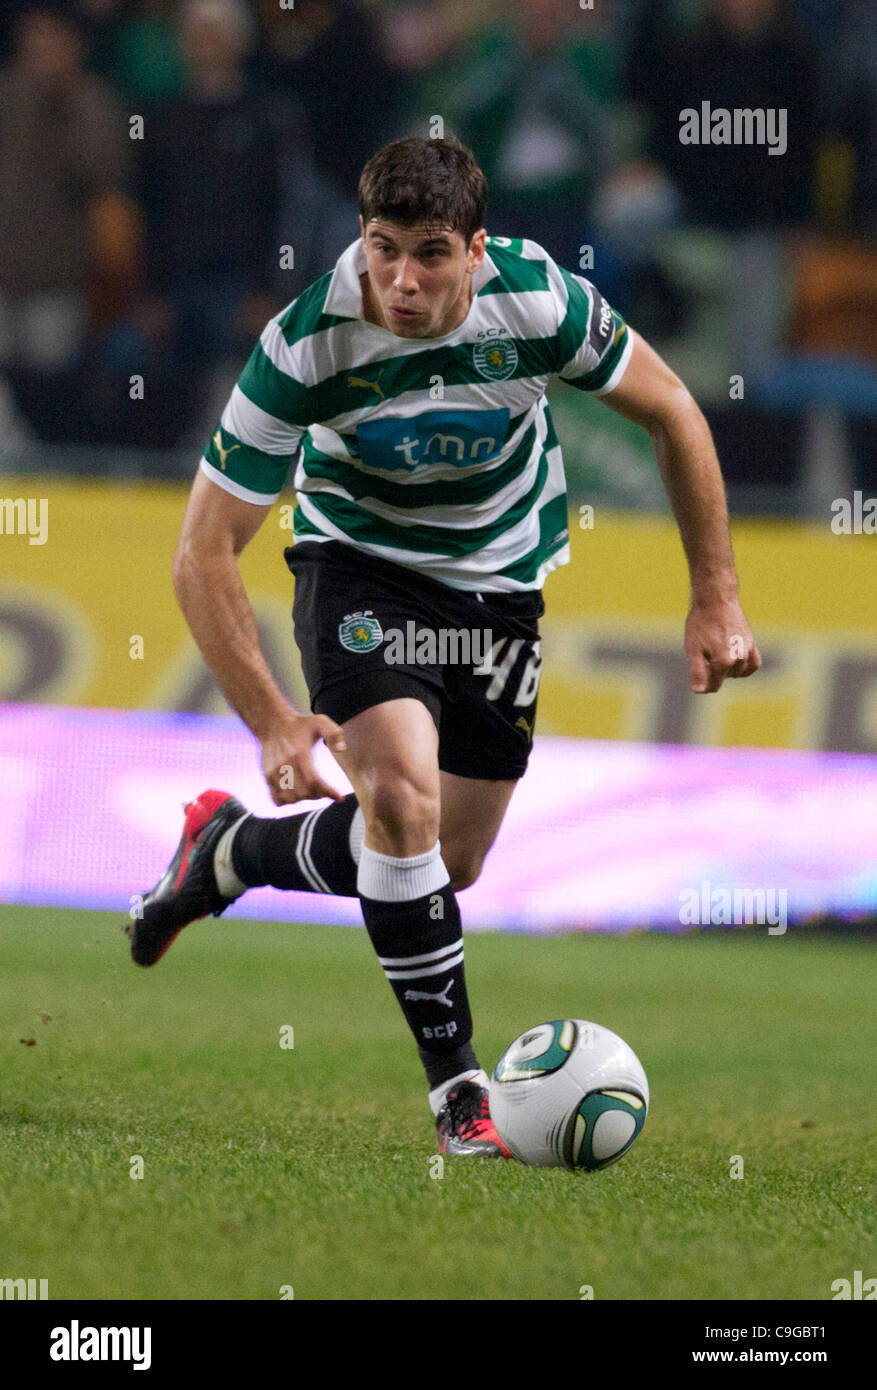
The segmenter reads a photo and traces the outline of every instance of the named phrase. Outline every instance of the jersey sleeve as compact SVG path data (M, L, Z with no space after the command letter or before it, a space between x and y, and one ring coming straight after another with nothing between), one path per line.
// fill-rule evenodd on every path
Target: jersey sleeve
M212 481L242 500L268 506L278 498L308 426L314 422L311 390L294 375L296 361L287 344L290 309L267 324L226 404L217 428L206 447L200 467Z
M591 282L558 267L559 280L556 284L560 294L560 319L557 336L558 359L555 371L560 379L577 388L601 396L612 390L620 383L633 349L632 335L627 325Z

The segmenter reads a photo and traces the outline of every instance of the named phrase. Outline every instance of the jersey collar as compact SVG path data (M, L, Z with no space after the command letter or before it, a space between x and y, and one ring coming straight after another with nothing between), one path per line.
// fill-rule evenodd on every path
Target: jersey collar
M323 308L323 314L364 320L360 277L367 269L365 250L360 237L342 253L337 261ZM483 287L500 273L486 251L482 264L472 278L473 298Z

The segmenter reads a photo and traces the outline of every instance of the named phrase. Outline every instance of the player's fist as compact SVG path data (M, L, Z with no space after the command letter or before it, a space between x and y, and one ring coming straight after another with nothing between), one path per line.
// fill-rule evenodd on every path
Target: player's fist
M718 691L725 679L749 676L761 667L762 660L748 623L736 599L715 599L705 600L695 598L692 603L685 625L685 650L689 665L691 689L695 693L712 693Z
M341 801L342 795L319 776L313 764L312 751L314 744L322 739L334 754L343 752L346 746L342 729L325 715L305 716L290 715L289 719L261 739L261 764L274 804L280 805L327 797Z

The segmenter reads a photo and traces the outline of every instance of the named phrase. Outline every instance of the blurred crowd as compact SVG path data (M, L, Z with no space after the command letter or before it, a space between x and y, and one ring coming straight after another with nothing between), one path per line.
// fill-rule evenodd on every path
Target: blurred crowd
M664 345L690 328L696 292L665 253L668 235L702 229L724 239L737 368L769 375L778 354L796 346L867 362L876 359L877 39L871 0L592 0L351 0L4 0L0 23L0 417L6 437L152 448L198 445L266 319L328 268L356 234L356 183L363 162L385 141L408 133L454 133L473 147L490 182L489 232L534 238L572 270L581 268L646 336ZM758 145L686 146L679 141L679 112L708 100L712 107L787 110L788 150L777 158Z

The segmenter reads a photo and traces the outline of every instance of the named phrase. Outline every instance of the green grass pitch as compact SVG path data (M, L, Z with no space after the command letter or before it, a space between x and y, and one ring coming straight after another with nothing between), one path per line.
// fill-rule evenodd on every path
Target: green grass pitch
M447 1160L442 1178L432 1177L435 1137L415 1049L363 931L225 920L190 927L154 970L133 967L115 915L4 906L0 916L0 1277L48 1278L50 1299L278 1299L289 1285L296 1299L579 1299L584 1286L603 1299L830 1299L834 1279L877 1274L873 1088L877 1065L877 958L871 941L812 938L791 928L786 936L577 935L547 939L474 934L467 938L467 969L479 1055L489 1069L512 1037L537 1022L566 1015L590 1018L620 1032L639 1053L650 1079L653 1106L642 1135L622 1162L596 1175ZM281 1028L292 1026L294 1047L280 1048ZM743 1178L730 1177L735 1155L743 1159Z

